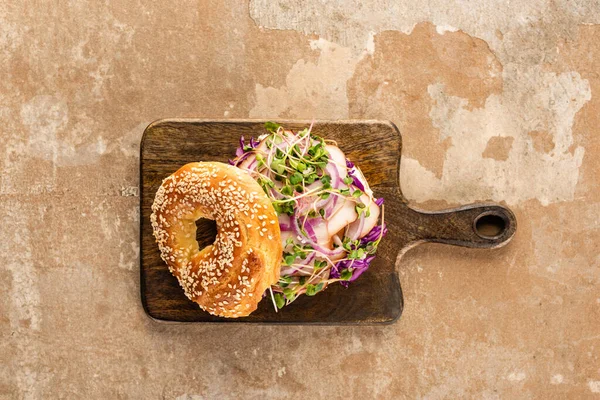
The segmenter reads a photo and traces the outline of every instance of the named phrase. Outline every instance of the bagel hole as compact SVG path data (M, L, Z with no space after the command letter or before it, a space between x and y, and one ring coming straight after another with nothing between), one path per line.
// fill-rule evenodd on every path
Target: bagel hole
M197 230L196 233L196 239L198 243L200 250L207 246L211 245L215 242L217 231L216 221L203 218L201 218L195 221Z

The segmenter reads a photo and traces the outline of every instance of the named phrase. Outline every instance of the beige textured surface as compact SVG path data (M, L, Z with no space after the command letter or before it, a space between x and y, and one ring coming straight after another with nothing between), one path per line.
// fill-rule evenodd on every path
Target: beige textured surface
M304 1L201 2L192 0L171 2L107 1L29 1L0 3L0 117L2 121L0 196L0 398L342 398L599 398L600 392L600 25L600 4L594 0L489 0L474 2L368 0ZM139 301L138 256L138 145L144 126L160 117L265 118L380 118L393 120L404 134L402 183L406 196L419 205L432 208L485 200L504 201L517 213L520 228L510 246L491 252L427 245L411 250L398 265L406 300L404 315L396 325L378 328L159 325L145 317Z

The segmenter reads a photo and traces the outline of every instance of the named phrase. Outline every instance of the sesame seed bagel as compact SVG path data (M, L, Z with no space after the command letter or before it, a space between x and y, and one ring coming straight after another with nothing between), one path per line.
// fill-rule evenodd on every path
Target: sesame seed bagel
M176 276L187 297L198 304L204 310L216 316L235 318L249 315L255 310L265 291L278 281L282 251L279 226L277 216L270 201L257 182L246 172L230 165L217 162L198 162L185 165L164 180L156 194L152 209L151 220L155 238L159 246L162 258L167 264L172 274ZM211 245L200 250L196 237L196 220L201 218L215 220L217 227L216 241Z

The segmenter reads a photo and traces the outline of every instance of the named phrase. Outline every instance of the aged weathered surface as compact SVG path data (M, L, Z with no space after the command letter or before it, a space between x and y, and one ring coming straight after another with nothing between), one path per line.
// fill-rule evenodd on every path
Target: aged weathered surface
M481 0L476 2L364 0L282 0L145 2L140 1L37 1L0 2L0 169L0 398L353 398L592 398L600 396L600 133L600 8L596 0ZM484 201L505 202L516 214L520 228L509 245L489 252L427 243L407 252L396 265L406 303L401 320L389 326L325 327L242 325L161 325L149 319L140 305L139 258L139 149L142 132L153 120L168 117L288 119L378 119L394 121L403 135L401 187L410 203L431 210Z
M225 161L234 155L240 136L257 137L265 132L264 121L163 120L152 124L146 129L141 144L140 167L140 213L141 219L140 246L141 295L146 313L158 320L189 322L256 322L334 324L373 324L394 322L400 315L403 307L402 294L395 265L398 256L412 246L429 241L480 248L493 248L506 244L514 234L516 227L514 215L504 207L491 205L473 205L459 209L429 213L419 212L409 207L400 190L398 177L401 151L401 137L396 127L391 122L375 121L315 121L313 130L327 139L335 140L349 158L361 168L376 195L386 198L386 220L390 234L382 241L372 266L349 290L339 285L332 285L313 299L303 296L281 312L276 313L268 298L260 303L259 309L248 317L237 319L225 319L211 316L185 297L181 288L162 260L153 236L150 221L151 208L155 194L163 179L187 163L197 161ZM201 220L198 227L197 236L201 249L213 242L215 232L211 221ZM495 216L502 223L491 236L477 228L476 222L487 216ZM310 121L290 121L276 120L287 128L297 130L308 126Z

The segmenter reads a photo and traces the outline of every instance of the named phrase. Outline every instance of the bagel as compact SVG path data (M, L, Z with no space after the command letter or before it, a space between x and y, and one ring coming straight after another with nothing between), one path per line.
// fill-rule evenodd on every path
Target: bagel
M235 167L217 162L194 162L182 167L163 181L156 194L152 208L151 221L154 235L160 249L161 257L168 266L171 273L177 278L187 297L198 304L200 308L216 316L234 318L246 316L256 310L264 292L272 285L278 282L282 252L281 235L277 215L269 199L260 186L247 172ZM215 220L217 228L216 241L201 250L196 239L196 220L201 218Z

